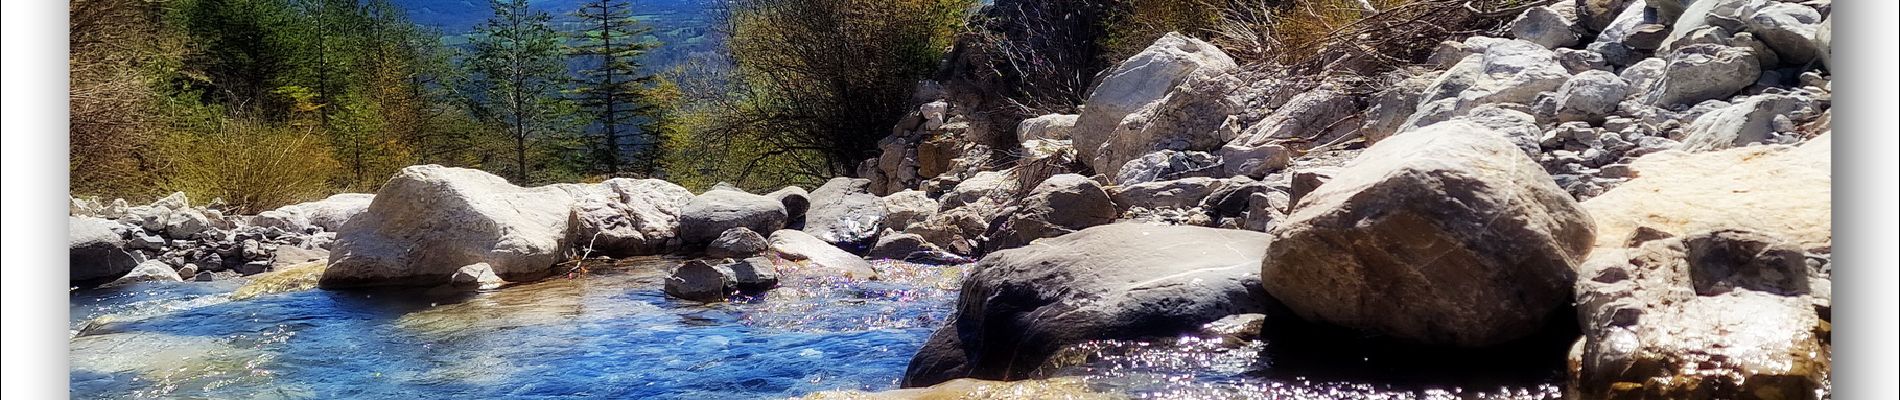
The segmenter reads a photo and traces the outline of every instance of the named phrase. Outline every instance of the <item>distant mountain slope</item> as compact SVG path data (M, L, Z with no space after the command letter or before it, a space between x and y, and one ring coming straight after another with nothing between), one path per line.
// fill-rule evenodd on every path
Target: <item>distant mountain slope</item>
M411 18L419 24L440 28L452 34L464 33L488 17L492 13L486 0L394 0L394 2L408 10ZM635 0L634 5L636 12L643 14L657 14L665 12L696 14L706 9L711 0ZM586 0L532 0L529 2L538 8L563 16L576 10Z
M663 70L678 64L694 53L715 50L718 43L709 36L713 22L706 11L719 0L633 0L635 16L650 26L654 34L647 39L661 42L661 46L650 53L644 62L651 71ZM487 0L393 0L396 4L405 8L415 23L442 29L446 36L445 41L451 44L467 43L467 34L478 24L490 17L492 12ZM533 6L554 14L559 29L581 29L567 25L575 19L570 15L588 0L529 0Z

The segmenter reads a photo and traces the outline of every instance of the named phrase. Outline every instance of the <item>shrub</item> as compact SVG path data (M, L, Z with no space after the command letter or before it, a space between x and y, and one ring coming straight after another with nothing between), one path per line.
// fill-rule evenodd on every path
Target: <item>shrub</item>
M332 193L331 182L343 172L325 138L301 129L273 126L259 122L239 119L221 121L220 126L204 133L173 133L164 139L161 147L170 163L165 170L162 186L169 191L181 191L197 199L222 199L236 213L251 214L290 204L319 199Z

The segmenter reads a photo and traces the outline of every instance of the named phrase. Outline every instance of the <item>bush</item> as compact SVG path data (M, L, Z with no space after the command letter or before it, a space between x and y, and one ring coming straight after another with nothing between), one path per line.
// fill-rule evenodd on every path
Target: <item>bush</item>
M165 169L162 185L168 191L181 191L196 199L221 199L239 214L252 214L290 204L320 199L332 193L331 182L344 172L323 137L300 129L273 126L249 120L226 120L208 133L174 133L163 139L162 148L170 164Z

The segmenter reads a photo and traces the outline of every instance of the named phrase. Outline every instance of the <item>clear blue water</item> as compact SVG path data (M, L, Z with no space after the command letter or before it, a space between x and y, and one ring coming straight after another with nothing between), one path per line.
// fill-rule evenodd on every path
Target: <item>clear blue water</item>
M432 398L780 398L827 390L883 390L895 388L911 355L950 312L964 267L884 264L885 281L791 280L764 297L714 306L668 299L660 290L667 261L655 260L465 296L410 290L372 292L298 291L230 301L227 294L241 283L158 283L78 293L71 298L73 324L71 389L75 398L416 398L420 393Z
M861 282L799 277L789 270L781 287L760 297L709 305L670 299L661 292L663 274L679 261L643 259L596 267L584 274L470 294L436 293L426 290L345 291L301 290L233 301L231 296L244 281L156 283L75 293L72 297L71 388L74 398L332 399L527 398L735 399L795 397L822 391L877 391L895 389L911 356L950 313L967 266L933 266L877 261L882 281ZM1529 363L1502 363L1463 352L1426 355L1415 360L1391 359L1391 352L1351 340L1279 335L1264 341L1227 342L1190 336L1142 341L1104 340L1077 345L1039 370L1048 377L1079 377L1088 391L1138 398L1381 399L1562 399L1560 363L1567 341L1539 347Z

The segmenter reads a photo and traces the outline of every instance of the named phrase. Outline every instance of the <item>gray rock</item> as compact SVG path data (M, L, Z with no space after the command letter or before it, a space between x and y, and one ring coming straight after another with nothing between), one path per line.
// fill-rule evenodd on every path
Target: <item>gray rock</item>
M835 245L861 251L867 249L871 245L880 229L880 223L884 215L883 205L879 197L869 192L870 180L840 177L832 179L810 193L811 207L807 214L803 231Z
M765 195L779 201L785 209L788 216L788 227L796 226L802 229L806 213L811 207L810 194L804 189L797 186L789 186Z
M1797 246L1756 232L1723 229L1698 232L1679 237L1633 235L1625 244L1630 248L1599 248L1582 267L1576 290L1579 323L1585 335L1571 351L1569 375L1578 394L1591 398L1628 397L1667 398L1760 398L1815 399L1831 369L1825 316L1817 315L1818 304L1807 289L1812 284Z
M1049 178L1032 190L1000 223L988 228L984 248L990 252L1024 246L1038 239L1062 236L1078 230L1114 222L1118 212L1108 193L1094 181L1077 174L1063 174Z
M1746 21L1747 30L1766 42L1784 62L1792 64L1805 64L1818 58L1822 53L1817 45L1816 40L1822 21L1821 15L1813 8L1793 3L1772 2L1754 11Z
M727 230L738 227L745 227L756 232L773 232L785 227L787 219L786 208L780 199L729 190L710 190L697 196L682 209L679 235L683 243L690 247L697 247L709 243Z
M118 224L110 220L90 217L69 217L69 281L73 286L88 287L110 282L123 276L132 271L139 261L133 253L126 250L126 240L112 229Z
M940 206L938 201L929 197L926 193L914 190L904 190L884 197L881 202L883 206L883 219L881 224L884 228L901 231L916 223L920 223L938 210Z
M736 284L730 271L721 269L704 260L690 260L677 267L665 281L663 291L669 296L684 300L702 302L724 302L734 291Z
M1762 71L1758 60L1751 49L1710 44L1699 44L1678 49L1671 54L1654 89L1648 93L1647 103L1659 106L1693 105L1704 100L1726 98L1753 83Z
M727 230L709 244L706 251L707 257L720 258L746 258L755 256L765 251L768 245L764 236L745 227L736 227Z
M677 235L684 206L694 198L693 194L683 187L662 180L617 178L593 185L573 185L565 186L577 200L573 208L575 220L573 243L585 249L589 256L623 257L662 254Z
M1020 122L1017 127L1018 142L1029 142L1033 140L1069 140L1071 132L1074 128L1078 119L1077 115L1052 114L1026 119Z
M1071 134L1078 158L1100 172L1117 171L1128 160L1149 152L1160 142L1176 139L1173 135L1191 126L1179 124L1192 121L1198 125L1210 122L1209 131L1225 119L1225 115L1198 115L1208 108L1221 108L1225 94L1190 90L1200 95L1183 95L1166 105L1178 87L1218 89L1239 69L1233 59L1211 44L1176 33L1169 33L1141 52L1105 72L1100 81L1090 92ZM1191 80L1202 80L1207 85L1182 85ZM1145 113L1130 124L1129 115ZM1182 117L1194 117L1194 121L1179 120Z
M1766 94L1752 97L1731 106L1704 114L1693 121L1683 132L1682 149L1689 151L1714 151L1768 141L1776 131L1775 126L1776 117L1786 115L1808 107L1803 99L1793 96Z
M1147 154L1126 163L1115 175L1115 182L1122 184L1136 184L1146 182L1161 181L1195 177L1208 177L1223 172L1223 163L1219 157L1205 152L1191 151L1162 150Z
M1556 103L1555 115L1558 121L1584 121L1600 123L1603 118L1615 112L1621 102L1630 91L1630 85L1615 74L1605 71L1591 70L1575 75L1560 88L1555 95Z
M1514 37L1550 48L1570 47L1576 45L1581 39L1574 17L1562 15L1554 6L1533 7L1528 9L1512 22L1509 28Z
M1558 61L1554 52L1536 44L1519 40L1491 42L1482 47L1482 52L1468 56L1438 78L1424 93L1416 110L1402 126L1401 131L1411 130L1459 117L1480 106L1507 103L1529 105L1541 94L1554 91L1570 78L1570 73Z
M1817 52L1817 56L1824 66L1831 68L1830 60L1831 56L1831 16L1824 19L1816 28L1816 32L1814 38L1814 46Z
M339 230L331 261L318 282L322 288L337 288L371 286L435 286L445 284L459 268L478 263L488 263L499 277L511 281L530 281L548 276L569 250L573 199L565 190L551 187L520 188L499 177L479 170L426 165L404 168L381 187L367 211L352 218Z
M1558 57L1559 63L1568 71L1573 74L1594 70L1608 71L1612 69L1602 54L1594 51L1579 49L1560 48L1554 50Z
M1110 189L1110 197L1117 208L1124 211L1138 207L1151 209L1168 208L1196 208L1215 192L1227 186L1229 181L1202 177L1165 181L1146 182L1135 184L1115 186Z
M1203 325L1230 315L1263 312L1265 300L1253 267L1259 263L1269 238L1258 232L1192 227L1167 227L1114 223L1039 242L1033 247L997 252L982 259L965 282L956 314L928 340L911 361L901 384L905 387L926 386L957 378L1009 380L1026 378L1050 356L1065 346L1092 340L1168 337L1196 331Z
M1591 249L1594 228L1588 214L1531 159L1497 133L1468 122L1450 122L1391 138L1371 147L1337 173L1331 181L1301 197L1293 213L1269 232L1274 241L1262 266L1262 280L1268 292L1308 320L1375 332L1419 343L1480 347L1504 343L1541 330L1556 309L1569 304L1574 264Z

